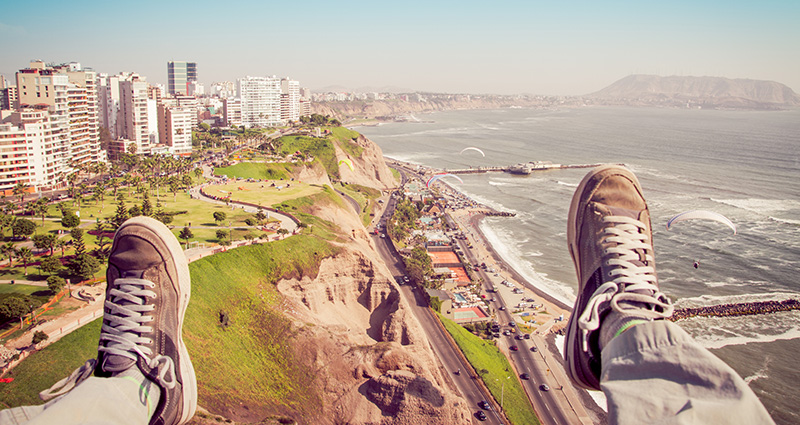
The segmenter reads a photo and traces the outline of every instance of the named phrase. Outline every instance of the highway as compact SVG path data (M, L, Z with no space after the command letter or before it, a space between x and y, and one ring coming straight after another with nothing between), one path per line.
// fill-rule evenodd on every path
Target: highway
M406 284L399 287L401 295L405 298L413 313L421 324L433 350L444 368L444 373L450 379L469 405L474 423L499 424L504 423L496 412L497 406L490 395L486 393L470 372L470 367L463 359L457 347L453 346L445 330L441 328L438 320L429 309L425 300L415 287ZM395 250L389 239L373 235L373 239L380 254L395 278L405 276L405 270L399 255ZM479 410L478 403L484 400L488 401L494 405L493 411L484 411L489 418L485 421L478 421L475 414ZM395 198L391 197L386 203L386 207L379 222L384 222L393 213L395 205ZM462 371L458 376L454 373L458 370Z
M566 388L557 382L554 373L559 372L560 379L557 381L565 382L563 371L552 371L550 365L556 368L563 368L559 361L549 354L544 338L533 334L530 339L515 340L518 331L508 336L501 336L498 340L498 345L506 354L517 373L510 370L509 374L520 380L542 424L562 425L581 423L591 423L582 406L573 407L564 391L574 391L571 387ZM483 281L482 293L486 294L492 308L496 313L497 322L501 325L501 331L510 329L509 323L514 321L506 304L503 293L512 291L499 283L500 278L491 276L482 268L476 272ZM480 241L456 239L456 244L471 264L481 264L469 245ZM394 165L400 170L405 182L406 177L405 173L414 174L413 170ZM393 211L394 197L386 209L386 213ZM522 372L531 375L529 380L520 379ZM499 293L492 293L493 284L500 289ZM508 348L515 344L519 351L512 351ZM420 312L417 316L424 325L425 321ZM547 384L549 391L543 391L542 384ZM450 228L458 228L450 219ZM429 309L425 306L424 310L430 315ZM380 252L386 258L388 253ZM537 351L530 351L536 345ZM504 311L499 309L505 307Z

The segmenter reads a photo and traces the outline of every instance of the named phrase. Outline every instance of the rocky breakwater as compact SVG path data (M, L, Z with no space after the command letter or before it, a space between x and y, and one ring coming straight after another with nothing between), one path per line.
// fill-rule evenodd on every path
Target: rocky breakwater
M724 304L692 308L688 308L676 309L671 319L674 321L691 318L696 316L713 317L725 317L751 315L773 313L792 310L800 310L800 300L794 299L779 301L774 300L766 301Z

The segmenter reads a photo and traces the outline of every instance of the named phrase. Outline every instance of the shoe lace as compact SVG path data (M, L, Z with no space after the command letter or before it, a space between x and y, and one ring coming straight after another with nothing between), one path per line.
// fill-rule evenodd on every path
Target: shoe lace
M582 331L584 351L589 352L589 332L599 329L601 319L600 315L602 307L607 306L619 313L634 315L646 319L668 318L672 315L673 307L669 299L658 289L653 256L646 225L639 220L623 216L605 216L602 221L606 224L599 244L606 247L603 252L603 262L608 269L608 275L603 277L610 279L596 289L578 320L578 325Z
M133 278L117 278L115 282L115 288L109 290L109 295L104 303L106 309L101 330L99 351L112 355L126 357L136 362L138 358L142 358L149 368L156 370L155 379L157 384L170 389L176 386L175 365L170 357L159 355L152 357L152 350L145 344L152 344L152 339L141 335L153 331L152 327L145 324L153 321L154 317L144 314L154 310L155 306L147 303L147 298L156 298L156 293L151 290L156 285L149 280ZM90 376L96 365L96 359L90 359L68 377L56 383L51 388L40 393L40 397L45 401L65 393Z

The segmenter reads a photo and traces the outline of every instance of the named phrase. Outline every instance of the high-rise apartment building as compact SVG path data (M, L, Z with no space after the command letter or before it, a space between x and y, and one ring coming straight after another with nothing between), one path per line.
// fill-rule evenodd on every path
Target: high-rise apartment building
M252 77L248 76L237 80L237 90L241 100L242 120L242 124L248 128L278 126L284 123L281 118L281 80L275 76L269 77Z
M285 78L281 80L281 120L285 122L294 122L299 121L300 114L299 112L300 90L299 82Z
M17 108L17 100L18 100L16 87L7 87L0 90L0 110L9 110Z
M120 99L120 108L117 123L117 133L121 138L134 141L136 145L136 154L149 154L151 150L150 129L148 118L148 83L139 78L119 82Z
M174 155L186 156L191 155L192 149L192 130L196 117L196 113L194 109L186 107L170 106L163 104L159 106L159 116L163 118L159 126L160 140L169 147L169 152Z
M51 121L57 126L63 125L67 134L67 165L73 167L90 166L99 161L105 161L105 155L100 152L99 133L98 91L96 83L97 76L94 71L84 69L77 63L52 66L45 65L43 61L35 61L30 63L30 68L21 70L17 73L18 105L21 110L27 107L47 107Z
M0 133L0 194L11 195L15 186L19 183L27 185L31 191L56 189L65 186L65 176L74 170L68 165L70 145L68 126L63 115L51 114L47 105L38 105L11 112L7 111L1 114Z
M223 118L225 125L230 126L242 126L242 108L241 99L225 98L223 101Z
M167 63L168 79L168 95L176 95L180 94L185 95L189 94L189 83L197 81L197 65L195 62L177 61L171 61Z

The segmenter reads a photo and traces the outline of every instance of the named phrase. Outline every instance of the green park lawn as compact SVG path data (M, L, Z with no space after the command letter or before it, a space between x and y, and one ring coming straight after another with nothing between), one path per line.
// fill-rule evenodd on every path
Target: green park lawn
M281 297L274 285L279 279L317 275L321 261L336 254L339 248L314 235L300 235L284 240L232 249L191 263L192 294L184 325L184 338L197 375L200 405L216 413L226 413L225 409L234 406L247 406L261 411L282 412L304 418L307 423L317 422L321 397L316 379L318 365L302 354L302 348L295 346L298 330L282 312ZM96 320L31 356L11 372L14 382L0 386L0 408L41 403L36 394L70 373L87 359L95 357L101 320Z
M295 166L291 163L275 163L253 162L242 162L226 167L219 167L214 170L214 174L218 176L227 176L230 178L238 177L248 179L273 180L289 180L293 174Z
M220 185L210 185L205 187L205 192L210 195L214 195L222 197L227 196L230 192L232 200L252 203L257 205L270 206L281 203L287 200L309 196L320 192L321 188L317 185L312 185L295 181L278 181L246 182L248 181L230 181L226 184ZM274 182L275 186L271 187Z
M474 335L461 326L437 313L439 318L446 329L451 335L472 366L478 373L494 397L499 403L502 397L505 412L512 424L536 424L540 423L528 398L505 355L494 345Z

